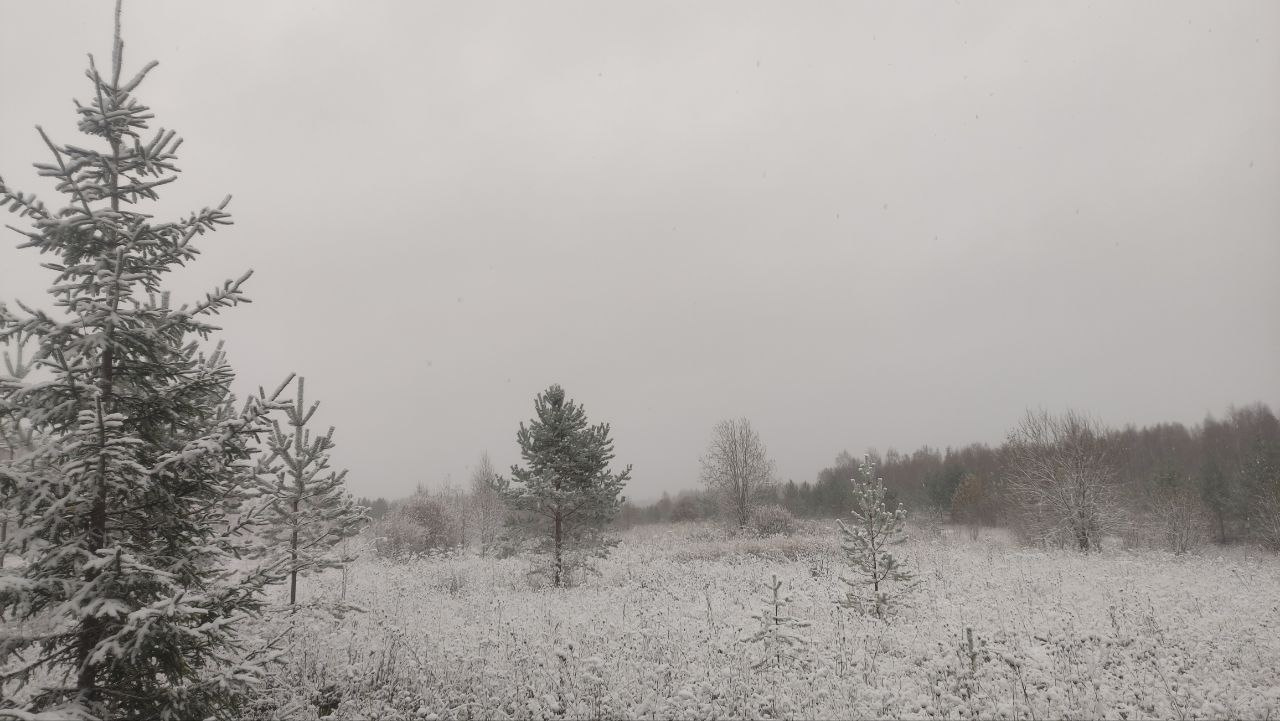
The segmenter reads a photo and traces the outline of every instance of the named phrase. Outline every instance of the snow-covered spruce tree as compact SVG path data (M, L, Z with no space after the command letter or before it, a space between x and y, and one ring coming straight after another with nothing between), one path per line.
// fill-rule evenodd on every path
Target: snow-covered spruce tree
M564 586L573 563L565 564L584 551L602 551L605 547L599 537L600 528L615 515L623 501L621 492L631 472L629 464L620 474L610 471L608 466L614 456L609 424L589 425L584 408L567 397L560 385L553 385L535 398L535 417L526 425L522 422L517 437L527 468L512 466L510 479L498 478L496 484L500 494L514 511L530 514L541 527L535 530L551 560L552 583L557 587Z
M906 541L905 527L906 511L900 504L893 512L885 507L886 490L869 457L864 457L857 477L852 480L854 488L853 521L847 525L842 521L837 521L843 536L842 549L855 572L853 578L841 578L850 588L840 603L846 607L869 611L878 618L884 618L916 585L914 573L902 566L889 547Z
M332 425L324 435L313 434L308 425L320 405L317 401L307 406L305 398L305 378L297 379L295 400L281 409L286 421L283 426L277 418L272 417L272 431L267 440L268 455L263 463L263 495L271 499L263 520L266 526L263 536L269 552L286 555L285 568L289 581L289 605L296 606L298 574L310 571L338 567L348 560L336 553L337 545L343 540L356 534L367 521L365 510L354 502L344 485L346 470L336 472L330 468L329 452L334 446Z
M782 583L774 573L770 583L766 584L767 595L762 599L763 607L751 617L760 624L755 633L744 640L759 649L758 657L752 667L756 669L771 667L779 668L791 663L804 661L804 652L812 642L802 631L811 624L791 616L785 608L793 603L792 596L780 594Z
M96 140L95 147L56 144L38 129L53 158L37 171L54 179L67 204L56 210L0 181L0 205L31 221L21 247L38 250L55 276L50 289L54 311L17 302L17 310L0 305L0 345L30 340L34 369L28 378L0 377L0 402L9 420L33 431L33 447L13 458L0 458L0 482L15 507L16 526L0 551L20 554L23 566L0 577L0 614L6 625L0 641L0 716L42 713L51 718L232 718L243 691L263 677L263 664L276 653L270 643L256 647L238 633L244 619L260 609L262 587L273 579L269 569L229 570L240 522L227 523L226 510L239 507L254 486L252 457L257 434L266 432L270 398L255 395L238 411L230 410L232 371L221 351L202 352L198 341L217 329L208 317L247 300L240 290L248 275L220 286L192 305L172 307L162 283L167 272L198 259L194 238L230 223L225 201L179 220L160 223L139 207L176 175L175 154L180 142L172 130L147 131L152 113L132 95L155 62L132 77L122 75L118 4L112 58L104 76L90 57L88 76L93 87L87 104L77 104L80 130Z

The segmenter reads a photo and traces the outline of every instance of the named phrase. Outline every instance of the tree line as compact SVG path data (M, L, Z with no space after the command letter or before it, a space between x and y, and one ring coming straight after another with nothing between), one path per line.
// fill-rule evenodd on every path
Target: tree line
M1075 454L1075 459L1060 458L1062 465L1080 465L1078 496L1096 490L1097 529L1080 528L1083 536L1104 531L1136 538L1144 533L1176 534L1178 526L1194 526L1218 543L1245 541L1280 547L1280 420L1266 404L1230 408L1221 418L1210 417L1191 427L1173 421L1141 427L1108 428L1080 414L1029 413L1000 445L975 444L943 449L924 446L910 452L867 452L883 477L891 506L900 501L914 516L979 526L1010 526L1034 536L1035 520L1026 515L1037 489L1025 469L1046 463L1046 456ZM863 462L844 450L812 480L778 482L769 478L770 466L740 454L733 462L756 471L741 474L728 493L738 497L728 515L741 526L751 507L777 506L799 518L830 519L845 517L855 502L852 480ZM625 525L722 517L724 497L716 483L704 483L705 489L680 491L647 505L627 504L618 521ZM742 418L717 427L704 462L704 482L708 458L723 457L746 437L759 458L764 446ZM1074 544L1088 546L1098 539L1076 537ZM723 475L733 477L732 463L722 463ZM744 486L751 488L749 504L741 501Z

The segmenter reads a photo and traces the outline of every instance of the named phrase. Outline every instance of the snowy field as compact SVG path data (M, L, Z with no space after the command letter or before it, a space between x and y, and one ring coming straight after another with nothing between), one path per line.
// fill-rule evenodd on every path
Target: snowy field
M820 529L789 538L726 540L712 528L692 526L650 526L630 530L614 553L581 587L563 591L532 588L527 560L462 557L389 564L366 553L345 574L346 598L365 609L335 620L307 612L285 670L262 700L259 713L294 718L785 718L1280 718L1280 558L1237 548L1179 557L1153 551L1108 550L1098 555L1027 551L992 530L975 542L955 531L916 532L903 553L923 580L910 605L888 624L836 607L844 569L833 532ZM810 643L782 668L753 668L760 651L743 640L757 630L763 587L773 573L784 582ZM333 570L301 587L312 598L337 599L343 591L343 574Z

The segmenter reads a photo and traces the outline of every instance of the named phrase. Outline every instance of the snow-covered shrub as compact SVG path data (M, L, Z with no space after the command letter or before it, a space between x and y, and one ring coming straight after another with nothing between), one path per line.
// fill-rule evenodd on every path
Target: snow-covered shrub
M698 491L682 491L676 496L671 508L670 520L674 522L697 522L714 518L717 512L717 500L709 494Z
M984 664L993 658L984 639L976 639L972 628L966 628L958 640L954 639L948 644L938 641L932 653L922 654L921 666L926 670L931 702L924 709L926 715L949 717L951 712L955 712L960 718L978 718L983 716L983 710L988 699L981 698L983 691Z
M1188 553L1201 545L1206 538L1208 525L1207 517L1202 504L1196 494L1185 491L1164 493L1153 502L1153 513L1162 545L1168 550L1178 554Z
M1257 496L1251 521L1259 540L1269 550L1280 552L1280 480L1277 480L1271 488L1266 489Z
M753 508L750 515L749 525L753 530L761 535L792 535L796 530L796 519L789 511L779 505L767 505Z
M441 568L437 587L451 595L456 595L464 590L467 584L467 576L463 567L457 564L449 563Z
M454 548L465 543L464 528L457 517L444 502L420 492L404 501L373 528L377 539L376 547L379 555L391 558L403 558L430 553L434 550Z

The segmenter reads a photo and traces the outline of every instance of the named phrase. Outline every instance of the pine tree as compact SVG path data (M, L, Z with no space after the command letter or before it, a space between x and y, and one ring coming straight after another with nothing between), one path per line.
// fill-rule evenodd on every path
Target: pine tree
M616 514L623 501L620 494L631 472L629 464L621 473L610 472L608 465L614 456L609 424L589 425L584 409L566 396L560 385L553 385L535 398L535 416L527 426L522 422L517 437L527 468L512 466L510 479L498 478L499 493L514 510L530 514L546 524L540 535L551 558L553 586L560 587L566 583L566 557L574 552L602 548L598 534L601 527Z
M843 538L842 549L856 572L855 577L841 579L850 587L840 605L862 610L869 607L873 615L881 619L915 586L914 573L902 566L889 547L906 541L904 526L907 513L900 503L894 511L887 510L885 502L886 490L870 459L865 458L853 483L855 503L852 510L853 522L847 526L843 521L838 521Z
M348 560L335 555L336 546L344 539L355 535L367 521L365 509L355 504L344 485L346 470L335 472L330 467L329 451L334 447L332 425L324 435L313 435L308 425L319 406L318 402L307 405L305 399L305 378L298 378L295 400L282 408L287 422L283 427L278 419L272 418L272 431L267 440L268 456L263 464L266 470L263 493L272 500L264 520L268 529L264 534L267 546L288 556L285 572L289 575L289 606L297 606L297 575L311 571L339 567Z
M260 609L263 586L274 579L269 568L230 571L229 559L239 543L236 534L255 514L244 504L254 483L252 454L273 403L268 395L253 396L238 412L231 408L232 370L220 349L205 353L198 342L217 330L208 317L246 301L241 289L249 274L216 288L199 302L174 308L162 286L166 273L199 258L193 239L230 223L227 200L177 221L159 222L139 207L175 178L178 139L172 130L147 131L153 114L132 95L155 63L130 78L123 75L118 3L111 65L104 76L89 57L90 102L77 105L80 130L98 141L97 148L55 143L37 128L53 159L36 167L68 200L57 211L0 181L0 205L31 221L21 246L49 256L54 313L18 302L16 311L0 305L0 344L34 343L32 378L0 378L0 405L9 420L32 432L33 447L11 459L0 458L0 484L16 509L17 525L0 552L19 554L25 564L0 581L0 614L7 628L0 646L0 711L44 712L51 717L201 718L233 715L238 697L263 675L263 664L275 654L270 644L252 649L236 628ZM240 510L243 521L226 523L227 509Z
M790 663L804 661L802 653L811 643L802 630L811 624L791 616L785 609L794 602L790 595L782 595L780 591L782 584L774 573L770 583L766 584L767 595L762 599L764 605L752 618L759 622L760 628L745 640L760 649L759 657L753 665L755 669L770 667L778 668Z

